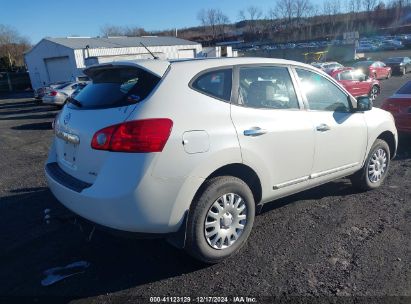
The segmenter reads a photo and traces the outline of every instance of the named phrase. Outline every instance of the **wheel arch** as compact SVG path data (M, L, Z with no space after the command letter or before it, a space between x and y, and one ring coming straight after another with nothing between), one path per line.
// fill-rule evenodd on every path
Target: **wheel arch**
M377 138L378 139L384 140L388 144L390 151L390 156L392 160L395 157L396 153L396 144L395 137L393 133L389 131L385 131L381 133Z
M253 194L254 200L257 205L261 201L262 195L262 188L260 179L256 172L250 167L244 164L240 163L231 163L233 164L228 164L221 167L212 172L204 181L197 191L193 199L193 201L203 192L206 184L210 179L220 176L233 176L238 178L244 181L249 187ZM190 205L192 205L192 201Z

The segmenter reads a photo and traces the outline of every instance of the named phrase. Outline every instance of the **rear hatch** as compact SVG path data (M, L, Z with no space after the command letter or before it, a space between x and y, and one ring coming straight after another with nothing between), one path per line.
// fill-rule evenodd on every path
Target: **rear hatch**
M97 176L108 155L113 152L92 149L91 144L94 133L106 127L124 122L130 116L133 111L138 111L139 104L153 92L168 68L170 62L155 60L144 60L135 62L98 65L87 68L84 72L92 81L82 90L65 106L56 119L55 125L57 162L61 169L75 178L88 183L93 183Z

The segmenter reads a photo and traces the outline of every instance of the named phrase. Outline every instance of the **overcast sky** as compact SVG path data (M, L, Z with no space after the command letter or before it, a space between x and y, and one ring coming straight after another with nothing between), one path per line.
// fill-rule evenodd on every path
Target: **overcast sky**
M150 31L194 26L200 25L196 15L203 8L219 8L229 17L231 22L238 21L238 11L252 5L260 7L265 13L275 6L275 0L207 0L203 1L193 0L151 0L147 1L137 0L73 0L67 1L51 0L1 0L0 23L12 26L22 35L26 37L34 44L44 37L64 37L72 35L89 36L99 35L100 27L106 24L126 26L138 26ZM318 5L322 8L324 0L311 0L311 2ZM341 0L342 3L349 0Z

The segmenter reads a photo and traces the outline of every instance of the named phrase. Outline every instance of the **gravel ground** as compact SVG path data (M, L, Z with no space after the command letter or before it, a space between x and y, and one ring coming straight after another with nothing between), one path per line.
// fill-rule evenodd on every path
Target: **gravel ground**
M96 230L91 241L65 216L69 214L54 198L46 186L43 169L52 136L51 122L58 110L52 107L36 105L32 99L22 96L0 97L0 283L0 300L21 300L36 297L40 303L44 300L102 303L149 301L149 296L229 296L229 300L233 300L232 296L294 296L293 301L331 301L335 295L347 302L350 296L357 296L365 302L392 302L411 303L411 137L400 137L398 154L393 162L386 182L380 189L365 193L353 191L348 180L342 179L266 205L261 215L257 216L252 234L240 254L218 265L205 266L190 258L182 251L173 248L161 240L141 240L118 238ZM48 287L41 286L42 272L50 267L63 266L80 259L92 263L85 272ZM394 77L383 82L383 93L375 103L376 107L405 81L411 79L411 73L405 77ZM47 225L43 220L45 208L50 208L52 217L64 217ZM86 233L89 227L82 227Z

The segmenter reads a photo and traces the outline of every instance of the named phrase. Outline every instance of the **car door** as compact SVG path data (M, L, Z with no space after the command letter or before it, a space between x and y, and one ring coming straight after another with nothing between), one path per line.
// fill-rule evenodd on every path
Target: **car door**
M380 78L379 73L380 73L378 68L378 64L377 62L373 62L375 63L371 64L369 70L370 70L369 75L371 77L376 78L374 79L378 79Z
M379 62L379 66L378 68L380 72L380 78L384 78L388 77L389 72L389 68L387 67L385 63L381 62Z
M346 173L359 168L365 156L367 143L367 128L363 114L358 112L353 112L351 103L348 95L337 86L331 79L314 71L300 68L295 69L303 96L308 108L307 112L311 119L315 127L315 152L312 172L310 176L312 179L324 176L329 176L329 178Z
M354 71L356 72L352 72L352 78L354 83L355 81L356 85L356 89L357 87L356 93L355 97L360 96L368 95L370 91L370 85L371 83L367 81L366 75L364 74L360 71Z
M302 109L303 105L295 90L289 66L273 65L253 66L238 66L235 70L234 92L231 110L232 120L236 129L244 163L255 169L267 186L263 191L263 201L265 194L268 199L283 195L301 187L301 183L307 180L311 171L314 154L314 133L312 123L306 112Z
M353 96L358 96L358 91L357 82L355 81L353 81L352 75L350 70L345 70L347 71L343 71L338 74L338 81L343 85L346 90L350 92Z

